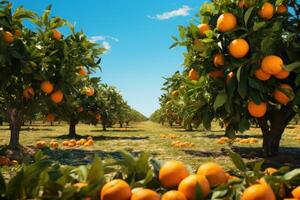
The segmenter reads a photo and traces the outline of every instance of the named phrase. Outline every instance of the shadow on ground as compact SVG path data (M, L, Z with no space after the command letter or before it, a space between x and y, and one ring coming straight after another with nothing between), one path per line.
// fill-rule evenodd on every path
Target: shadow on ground
M116 130L109 130L105 131L99 130L90 130L90 132L95 132L110 133L115 133L130 132L145 132L145 130L136 130L138 129L134 130L130 130L122 129L123 130L118 129Z
M217 139L222 137L226 137L223 135L207 134L203 135L198 135L192 136L190 137L197 138L204 138ZM244 134L240 135L236 135L237 138L262 138L262 135L253 135Z
M140 137L134 136L108 136L100 135L98 136L93 136L93 140L95 141L102 140L147 140L150 138L147 136ZM55 136L44 136L43 138L60 139L70 139L67 134L63 134L65 135ZM86 138L90 135L77 135L76 139Z

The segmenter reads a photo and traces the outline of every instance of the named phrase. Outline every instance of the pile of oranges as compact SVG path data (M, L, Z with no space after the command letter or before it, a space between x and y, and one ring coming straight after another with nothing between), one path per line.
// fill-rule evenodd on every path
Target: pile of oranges
M84 146L92 146L94 143L93 138L90 136L88 136L87 139L83 139L83 138L79 140L71 139L72 140L67 140L62 142L62 146L69 147Z
M171 142L171 145L178 148L187 148L195 146L194 145L194 143L190 142L184 142L176 140L176 141Z
M254 137L244 139L240 138L231 139L227 137L222 137L216 142L219 144L231 143L235 143L236 141L236 143L245 144L255 144L259 142L259 140L255 138L252 138Z
M179 136L175 134L160 134L161 139L162 138L171 139L177 139Z
M53 139L49 142L49 146L46 141L42 140L37 141L36 144L36 148L41 149L48 147L48 146L53 149L57 149L59 145L57 141L54 139Z

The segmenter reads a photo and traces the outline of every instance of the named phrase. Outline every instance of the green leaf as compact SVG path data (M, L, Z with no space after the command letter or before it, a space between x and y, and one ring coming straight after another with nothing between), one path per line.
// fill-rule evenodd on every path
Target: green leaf
M296 61L288 65L285 65L284 68L288 71L293 71L298 68L300 68L300 61Z
M246 10L244 17L244 21L247 28L247 24L250 17L254 8L255 7L249 7L251 8L247 9L247 12Z
M236 167L238 169L243 172L246 172L247 170L246 166L243 160L240 155L230 150L228 150L228 153L232 161Z
M223 92L218 94L215 100L214 104L213 108L214 106L214 110L216 110L220 107L224 105L227 100L227 98L228 98L226 93L223 91Z
M96 184L100 182L104 182L105 179L104 174L104 169L100 158L96 156L95 157L92 163L87 177L87 181L91 184Z
M200 184L198 183L197 182L195 189L195 199L200 200L204 199L203 198L203 195Z
M253 31L257 31L265 26L266 22L262 21L263 22L255 22L253 26Z
M249 129L250 128L250 124L248 119L244 118L239 122L239 131L242 132L243 132Z

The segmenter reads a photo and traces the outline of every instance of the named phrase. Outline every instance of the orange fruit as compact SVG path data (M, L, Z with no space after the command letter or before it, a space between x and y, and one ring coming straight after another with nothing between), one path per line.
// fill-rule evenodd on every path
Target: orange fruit
M84 108L82 106L78 108L78 112L83 112L84 110Z
M218 31L222 32L226 32L234 29L237 25L237 20L235 16L231 13L224 13L218 17L217 22L217 27Z
M162 186L167 187L171 187L178 186L181 181L188 176L189 176L189 172L183 162L177 161L168 161L160 168L159 175L159 180Z
M88 96L89 97L94 95L94 88L90 86L91 87L86 87L85 90L86 96Z
M14 37L12 33L8 31L5 31L2 36L4 42L8 44L12 43L14 41Z
M101 120L101 115L100 114L96 114L95 117L95 118L97 121Z
M244 1L246 0L240 0L238 3L238 7L241 8L247 8L248 7L246 2Z
M235 75L235 73L233 72L231 72L227 74L226 78L226 82L230 81Z
M174 91L170 94L174 97L178 97L179 96L179 92L176 90Z
M54 149L58 148L58 142L52 141L54 142L50 142L50 147Z
M219 67L224 65L225 63L224 56L222 54L218 53L219 54L215 54L213 57L213 62L215 67Z
M265 2L261 8L260 9L258 13L261 18L267 20L271 19L273 17L274 11L274 7L271 3Z
M88 183L84 182L79 182L72 185L77 188L82 188L88 186Z
M273 95L276 101L281 104L285 105L289 103L292 99L286 94L286 92L291 93L293 93L293 90L291 86L287 84L280 84L278 88L279 89L276 89L273 93ZM279 90L282 89L284 90Z
M280 72L274 75L277 79L284 79L288 77L290 73L291 72L284 70L286 69L282 69Z
M131 200L160 200L160 199L159 195L154 191L149 189L147 189L142 188L137 190L132 194Z
M248 54L249 50L249 45L247 41L243 39L239 38L232 41L231 42L228 47L228 48L230 55L234 57L235 58L239 59L244 57Z
M261 63L261 67L264 72L269 74L274 75L280 72L282 69L284 65L283 61L280 57L273 55L269 55L264 57Z
M60 40L62 37L61 33L57 30L52 30L52 38L56 40Z
M63 99L64 95L63 95L62 91L58 90L54 92L53 92L50 97L51 97L51 100L55 103L60 103Z
M55 120L55 116L53 114L49 113L47 116L47 120L50 122L53 122Z
M199 26L198 24L199 31L201 36L205 36L205 32L212 29L210 27L208 24L200 24Z
M47 147L46 146L46 142L42 140L41 141L37 141L36 143L36 147L40 149L43 148Z
M23 97L24 95L25 99L29 100L27 99L30 99L35 96L35 93L33 88L31 87L27 87L27 88L23 90Z
M202 175L206 177L209 182L211 188L221 184L226 183L228 179L224 170L219 164L211 162L209 162L202 165L198 168L197 175Z
M21 37L21 31L17 29L14 31L15 36L20 37Z
M260 68L258 68L255 72L255 74L254 74L257 79L260 80L265 81L269 79L270 79L271 75L265 72Z
M87 139L88 140L93 140L93 137L92 136L88 136Z
M268 175L271 175L279 170L275 169L277 168L268 167L270 168L266 168L264 172L264 173Z
M163 195L161 200L187 200L187 199L183 193L178 191L172 190L167 192Z
M131 194L131 189L129 185L124 181L120 179L115 179L105 184L101 190L100 197L101 195L101 200L130 200Z
M49 81L43 81L41 84L41 90L47 94L50 94L53 90L54 89L53 84Z
M276 198L273 191L272 190L267 184L255 184L247 188L246 189L243 193L242 196L242 200L276 200Z
M8 166L10 164L10 160L6 157L4 156L0 156L0 166Z
M212 71L208 73L209 77L214 78L219 78L224 77L224 72L220 70L215 70L213 71Z
M87 75L87 73L84 67L82 65L79 70L79 74L83 75Z
M189 72L188 75L189 79L192 80L198 80L199 79L199 75L197 71L196 70L192 68Z
M186 197L189 200L196 200L195 197L197 183L199 185L202 193L204 197L208 196L208 195L211 191L209 183L205 176L201 175L190 175L181 181L178 188L178 191L182 192Z
M286 13L287 11L287 6L283 4L282 4L278 6L277 9L277 13L282 14Z
M265 102L261 102L258 104L254 103L256 102L250 101L248 104L247 109L248 107L248 111L251 116L259 118L259 117L263 117L265 114L267 110L267 104Z
M299 199L300 199L300 186L296 187L296 188L291 191L293 192L291 192L293 197Z
M63 141L62 144L64 146L68 146L69 141L68 143L68 141Z

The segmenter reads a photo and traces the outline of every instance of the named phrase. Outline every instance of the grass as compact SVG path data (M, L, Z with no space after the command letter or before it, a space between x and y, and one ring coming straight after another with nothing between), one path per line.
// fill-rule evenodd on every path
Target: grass
M61 146L56 150L45 149L44 152L54 159L59 161L64 164L78 165L85 164L90 162L95 153L103 158L118 157L119 153L117 151L122 150L126 150L134 152L146 151L151 153L154 157L160 160L179 160L191 165L194 169L204 162L211 161L218 162L228 169L233 166L230 160L224 151L230 145L226 144L222 145L217 143L218 139L224 135L224 130L214 124L212 131L199 130L191 132L185 131L179 127L172 128L148 121L137 123L131 127L123 128L114 128L110 129L106 132L101 131L101 127L81 124L77 126L77 134L83 137L93 136L95 144L89 147L76 147L70 148ZM300 127L295 125L289 125L282 139L281 146L281 152L278 156L265 160L267 165L278 167L282 165L290 165L294 167L300 167L300 141L294 138L299 135ZM35 123L32 125L24 126L20 136L20 143L25 146L34 146L37 140L44 140L48 142L52 139L56 139L61 144L63 140L66 140L65 136L68 130L68 125L64 124L52 126ZM256 144L240 144L234 143L232 147L248 161L254 161L260 159L260 154L262 142L260 130L253 127L252 129L238 136L243 138L252 137L258 138L259 142ZM8 126L0 126L0 146L8 144L9 140L9 133ZM194 147L180 148L171 145L172 141L192 142ZM162 135L175 134L176 138L172 139L168 138L161 138Z

